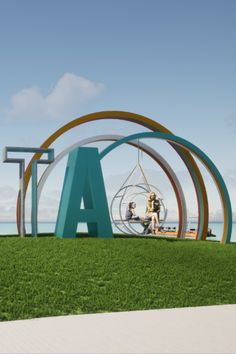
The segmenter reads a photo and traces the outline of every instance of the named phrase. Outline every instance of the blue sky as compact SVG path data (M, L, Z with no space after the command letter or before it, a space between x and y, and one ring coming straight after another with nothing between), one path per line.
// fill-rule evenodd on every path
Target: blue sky
M220 1L167 1L131 1L114 0L106 1L53 1L24 1L0 0L0 41L1 45L0 68L0 143L2 149L5 145L38 146L53 132L62 125L80 115L103 110L122 110L140 113L160 122L176 134L186 138L206 152L215 163L224 177L228 187L235 213L236 171L235 155L236 144L236 2L232 0ZM17 187L17 167L0 163L0 203L1 219L14 217L15 196ZM80 138L103 132L125 134L135 132L126 124L113 124L109 123L83 128L62 139L56 148L61 150ZM184 168L169 150L160 149L171 162L181 176L184 172ZM217 214L220 207L216 196L217 192L212 189L212 213ZM53 191L54 183L48 184L48 192ZM127 171L125 163L123 170L119 167L121 174ZM111 176L119 173L115 170L110 172ZM210 180L207 185L212 188ZM147 163L148 168L154 168ZM111 178L107 172L107 179Z

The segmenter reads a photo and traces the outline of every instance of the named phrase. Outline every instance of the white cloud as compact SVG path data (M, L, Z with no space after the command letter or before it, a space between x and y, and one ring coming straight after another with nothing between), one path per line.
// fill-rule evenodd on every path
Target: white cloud
M69 73L65 73L58 81L49 94L44 96L39 87L32 87L23 89L11 97L10 106L6 111L6 116L8 119L21 120L50 119L58 119L67 116L76 116L82 104L99 95L104 89L104 85L100 83L96 83L83 77Z

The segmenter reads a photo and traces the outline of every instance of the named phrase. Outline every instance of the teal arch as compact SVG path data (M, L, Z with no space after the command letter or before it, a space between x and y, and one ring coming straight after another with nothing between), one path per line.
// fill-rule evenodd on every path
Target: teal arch
M221 240L222 243L229 243L231 238L232 228L232 211L230 199L228 191L224 181L218 169L211 160L203 151L193 144L186 140L180 137L171 134L154 132L145 132L131 135L123 138L117 141L110 145L106 148L100 153L100 159L104 158L107 154L120 145L128 142L133 140L145 138L155 138L168 141L173 143L196 155L205 166L208 170L212 177L218 189L220 195L224 213L224 228ZM203 213L202 211L203 207L202 203L200 203L200 219Z

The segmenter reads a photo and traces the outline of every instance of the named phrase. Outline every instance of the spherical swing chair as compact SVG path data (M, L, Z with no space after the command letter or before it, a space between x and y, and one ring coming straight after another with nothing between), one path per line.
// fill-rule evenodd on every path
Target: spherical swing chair
M163 194L161 192L157 187L149 183L140 160L140 149L138 146L138 159L137 163L131 172L122 184L112 199L110 206L110 213L113 223L118 230L124 234L141 235L151 233L150 228L151 218L146 216L146 205L149 193L154 192L155 193L160 205L159 222L158 230L162 229L167 217L168 212ZM129 217L129 210L132 206L133 213L133 217Z

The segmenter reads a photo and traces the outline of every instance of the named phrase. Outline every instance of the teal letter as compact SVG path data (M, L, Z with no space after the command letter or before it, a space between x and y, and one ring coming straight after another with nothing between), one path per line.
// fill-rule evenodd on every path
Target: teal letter
M64 182L60 203L55 232L56 236L69 238L76 237L77 226L79 222L87 222L89 235L101 237L113 237L105 189L98 150L97 148L91 148L79 147L70 152L65 173ZM81 209L81 203L83 199L84 209Z

